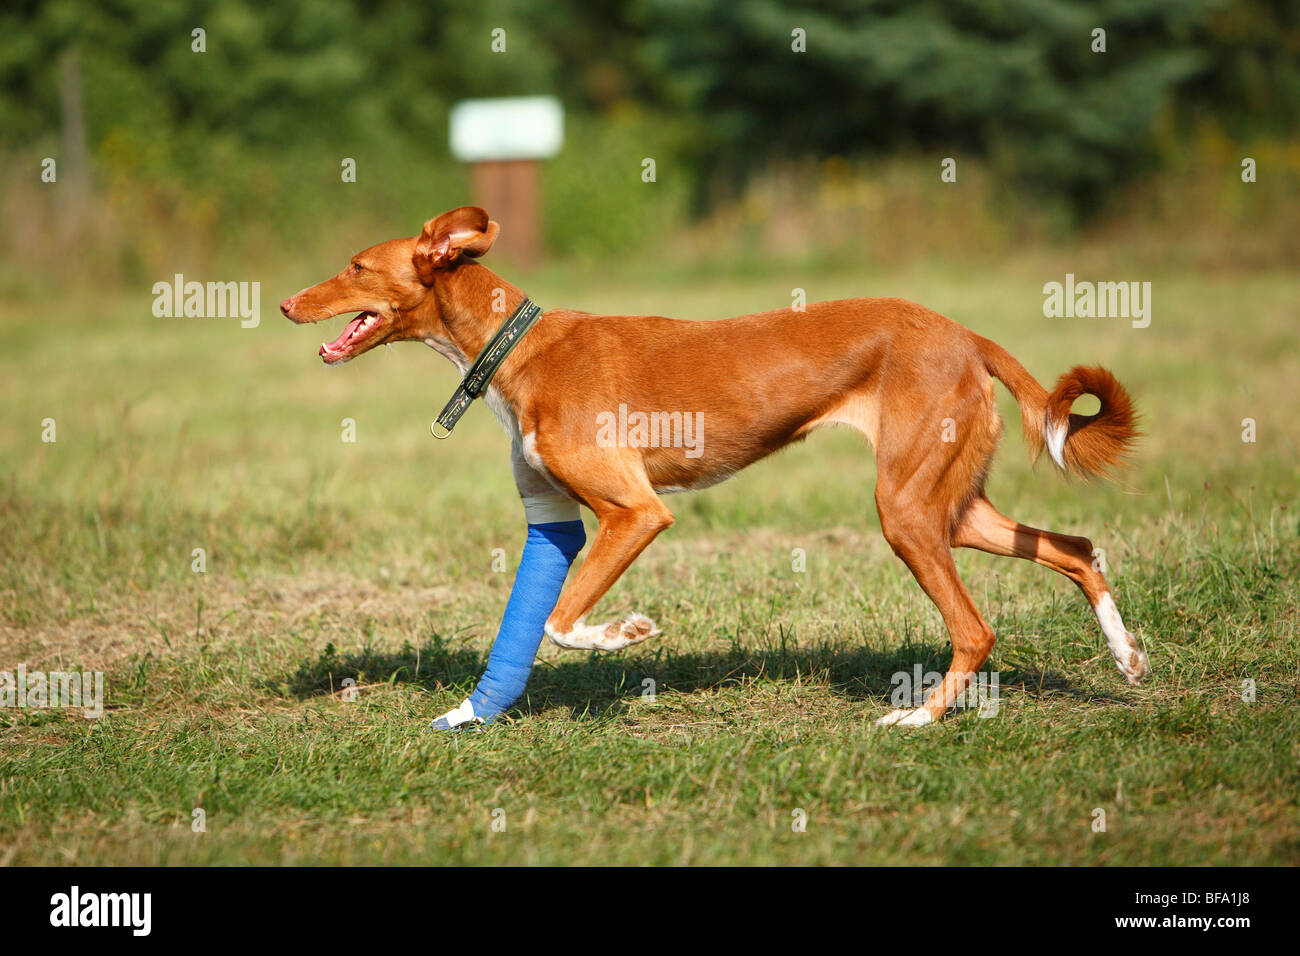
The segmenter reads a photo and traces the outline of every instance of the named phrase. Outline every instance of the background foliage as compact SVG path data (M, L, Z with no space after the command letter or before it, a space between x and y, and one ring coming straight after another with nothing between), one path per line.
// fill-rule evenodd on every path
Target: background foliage
M547 239L558 255L605 256L635 250L732 203L757 231L780 232L792 210L764 209L765 195L832 188L844 210L886 178L876 162L904 156L916 172L909 184L894 171L890 193L913 193L934 216L938 157L958 156L982 193L961 219L985 249L990 236L1056 235L1126 213L1133 204L1121 186L1171 171L1231 178L1246 146L1262 143L1277 154L1263 189L1294 188L1300 164L1294 142L1300 108L1300 13L1283 0L1147 0L1143 2L823 0L795 5L766 0L738 5L711 0L561 0L543 5L514 0L474 4L296 0L269 5L239 0L152 3L18 0L0 14L0 156L9 186L1 209L12 270L7 281L63 261L58 251L74 231L92 261L80 269L132 279L156 271L162 256L264 258L310 236L339 232L362 244L382 229L408 233L431 212L468 200L464 170L447 156L447 112L461 97L554 92L569 112L565 153L546 167ZM61 174L87 183L74 208L59 208L35 175L44 156L58 157ZM65 96L69 83L82 94L85 159L71 143ZM356 188L336 190L342 157L358 160ZM648 155L659 164L657 189L644 188L639 163ZM1107 29L1107 54L1091 53L1091 30ZM507 29L507 53L490 51L491 30ZM807 31L807 54L790 52L794 28ZM206 53L191 52L193 28L206 30Z

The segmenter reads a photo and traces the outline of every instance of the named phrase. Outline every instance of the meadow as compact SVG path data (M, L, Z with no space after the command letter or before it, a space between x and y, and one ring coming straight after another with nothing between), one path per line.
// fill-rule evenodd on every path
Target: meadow
M958 568L999 639L987 669L1000 680L997 715L960 712L923 731L878 731L896 672L943 671L950 653L940 617L878 533L871 449L853 433L826 431L707 492L665 499L678 518L596 609L601 620L635 609L659 621L664 636L609 657L543 646L526 698L507 718L475 734L425 735L424 725L465 697L484 665L524 538L503 432L480 402L445 443L427 430L456 383L451 365L420 345L383 348L339 369L322 369L315 346L342 330L295 328L274 310L280 298L338 269L333 259L240 276L262 282L262 324L242 330L237 319L156 319L147 282L111 295L68 289L0 304L0 669L104 671L105 713L0 707L0 862L12 864L1294 864L1300 861L1300 640L1297 636L1300 358L1295 271L1143 269L1153 288L1152 321L1044 318L1042 285L1085 270L1065 253L1027 253L994 267L931 261L868 270L839 263L714 271L703 265L551 266L519 281L542 305L704 319L787 305L798 286L811 301L868 294L910 297L998 340L1046 384L1076 362L1109 365L1137 399L1146 435L1133 467L1117 484L1072 483L1026 459L1014 402L997 386L1007 433L987 490L995 505L1022 523L1089 536L1104 551L1119 607L1151 658L1152 674L1137 688L1122 681L1083 597L1064 579L1024 562L959 551Z

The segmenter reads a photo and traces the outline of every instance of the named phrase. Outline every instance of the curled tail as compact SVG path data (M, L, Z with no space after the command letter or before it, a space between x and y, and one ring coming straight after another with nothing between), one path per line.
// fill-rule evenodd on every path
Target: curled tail
M1024 435L1032 460L1037 461L1045 447L1053 460L1063 471L1087 477L1105 475L1108 470L1124 465L1138 436L1136 411L1126 390L1110 372L1100 367L1077 366L1062 374L1051 394L1007 351L990 340L976 336L976 343L988 372L1004 383L1020 405ZM1070 412L1071 404L1083 394L1098 397L1101 406L1095 415L1081 415Z

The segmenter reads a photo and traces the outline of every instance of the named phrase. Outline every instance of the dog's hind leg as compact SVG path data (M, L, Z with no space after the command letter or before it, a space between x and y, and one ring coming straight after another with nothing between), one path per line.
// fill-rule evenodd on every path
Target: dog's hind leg
M958 523L952 544L999 555L1023 558L1057 571L1076 583L1094 609L1117 667L1132 684L1140 681L1148 670L1148 660L1124 625L1104 577L1094 564L1092 543L1086 538L1044 531L1020 524L999 513L982 494L972 501Z
M878 493L877 499L883 531L893 550L907 565L920 585L939 609L949 633L953 649L953 659L941 683L919 708L896 710L877 721L878 725L920 726L937 720L956 703L987 658L995 642L994 632L981 615L957 574L944 524L927 519L925 512L897 506L898 502L882 501Z
M904 378L905 371L886 383L894 407L910 409L908 414L893 412L882 419L877 446L876 503L884 536L942 614L953 648L953 660L941 682L918 709L894 711L876 723L883 725L919 726L936 721L959 700L993 648L995 636L959 578L951 551L953 525L980 486L1002 430L987 373L973 365L955 371L946 389L931 381Z

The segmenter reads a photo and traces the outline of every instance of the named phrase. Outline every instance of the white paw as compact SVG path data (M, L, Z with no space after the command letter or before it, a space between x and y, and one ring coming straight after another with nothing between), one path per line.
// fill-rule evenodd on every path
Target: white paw
M610 651L620 650L648 639L661 633L653 621L644 615L632 614L622 620L599 625L586 625L579 620L570 631L562 633L554 632L549 625L545 629L548 637L553 643L563 648Z
M1139 649L1134 635L1126 629L1110 592L1105 592L1100 597L1095 607L1095 611L1107 640L1108 646L1119 670L1127 679L1130 684L1137 684L1146 674L1149 668L1147 654Z
M877 720L875 726L880 727L896 726L909 727L918 727L928 725L934 721L930 713L924 706L913 710L903 709L898 709Z
M1150 668L1147 653L1136 649L1136 642L1134 641L1134 649L1123 655L1115 658L1117 667L1130 684L1136 685L1144 678ZM1132 634L1128 638L1133 641Z

